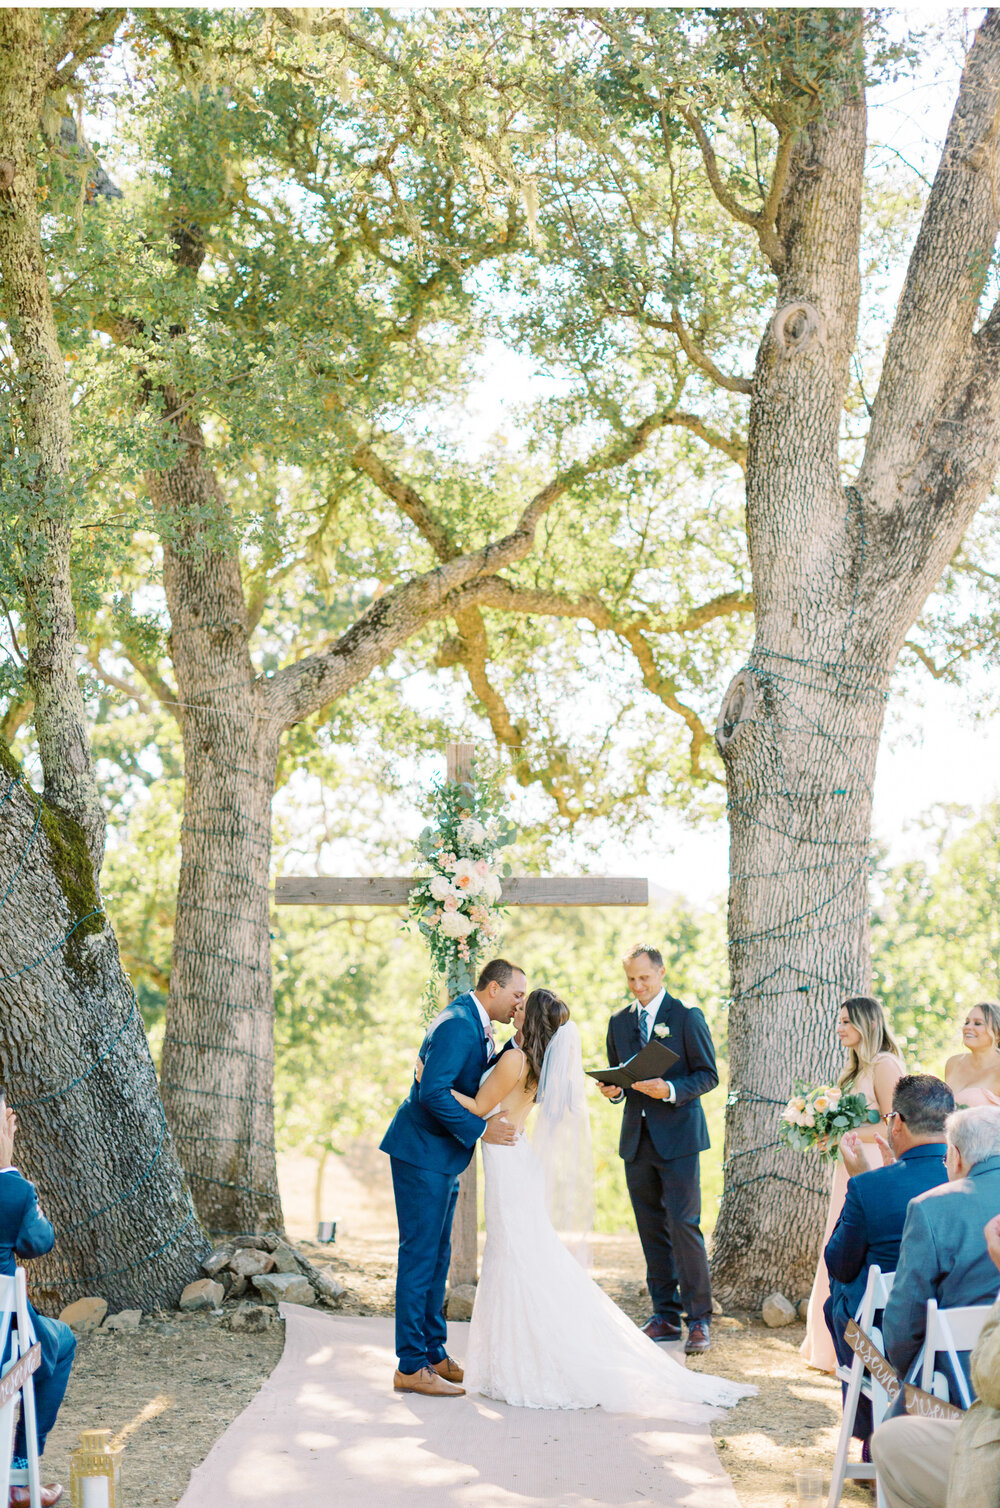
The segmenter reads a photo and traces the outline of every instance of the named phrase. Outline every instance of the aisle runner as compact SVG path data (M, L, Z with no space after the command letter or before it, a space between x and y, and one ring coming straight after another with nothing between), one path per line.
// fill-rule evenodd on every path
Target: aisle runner
M340 1317L282 1304L287 1333L283 1358L252 1403L223 1435L193 1476L179 1508L398 1508L641 1508L654 1504L702 1508L739 1508L736 1495L718 1460L707 1427L667 1426L653 1420L604 1414L599 1410L564 1412L516 1409L475 1397L444 1401L392 1394L393 1326L392 1319ZM458 1359L464 1355L467 1325L452 1325L448 1341Z

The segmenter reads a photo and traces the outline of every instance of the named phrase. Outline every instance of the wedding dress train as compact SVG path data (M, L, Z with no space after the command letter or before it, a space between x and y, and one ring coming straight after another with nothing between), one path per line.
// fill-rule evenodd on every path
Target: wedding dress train
M523 1407L554 1409L602 1408L680 1422L699 1422L714 1417L717 1408L731 1405L757 1389L689 1370L647 1338L593 1281L560 1239L549 1218L544 1168L524 1132L513 1146L484 1144L486 1241L465 1363L466 1390ZM526 1120L529 1102L504 1108L510 1120Z

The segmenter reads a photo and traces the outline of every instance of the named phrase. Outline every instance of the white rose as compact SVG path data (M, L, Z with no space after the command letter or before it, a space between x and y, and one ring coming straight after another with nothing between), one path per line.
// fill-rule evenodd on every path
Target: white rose
M668 1034L669 1027L664 1023L660 1023L654 1027L654 1035L658 1038L665 1038Z
M460 822L459 830L460 836L464 842L471 846L478 846L483 844L487 837L487 830L477 819L465 819Z
M473 931L473 925L469 918L461 912L456 911L452 912L445 912L441 917L439 924L439 931L450 938L460 939L467 937Z
M456 889L457 893L470 896L479 894L485 877L480 875L476 867L475 860L461 859L455 868L453 875L453 884Z
M437 875L432 878L430 885L430 893L435 901L441 902L458 893L448 877Z
M501 899L502 891L502 883L496 875L490 874L480 878L480 894L488 904L496 904Z

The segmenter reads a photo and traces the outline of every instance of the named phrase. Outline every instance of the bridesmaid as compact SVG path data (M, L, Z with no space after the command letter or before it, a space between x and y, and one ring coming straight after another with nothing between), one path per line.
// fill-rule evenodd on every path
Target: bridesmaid
M875 1139L890 1111L895 1085L905 1072L900 1049L892 1035L881 1003L870 997L848 999L840 1008L837 1021L837 1035L847 1054L838 1085L844 1094L864 1094L870 1108L879 1112L882 1125L871 1124L858 1128L855 1135L871 1167L882 1166L882 1157ZM799 1352L809 1366L832 1373L836 1370L836 1357L823 1312L823 1305L829 1293L829 1280L822 1254L843 1206L848 1178L843 1162L839 1158L835 1167L830 1201L817 1269L808 1306L806 1336Z
M1000 1105L1000 1005L984 1002L974 1006L969 1010L962 1029L963 1043L968 1052L950 1057L945 1066L944 1076L955 1097L956 1105L961 1108L982 1105Z

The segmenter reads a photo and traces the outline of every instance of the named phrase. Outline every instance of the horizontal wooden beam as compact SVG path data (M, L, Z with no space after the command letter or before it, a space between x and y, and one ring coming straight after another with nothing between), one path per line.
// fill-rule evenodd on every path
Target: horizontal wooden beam
M648 881L643 878L583 876L579 877L513 877L503 882L502 904L516 906L646 906L648 902ZM411 891L418 882L414 877L379 877L281 876L276 879L274 897L277 905L361 906L407 906Z

